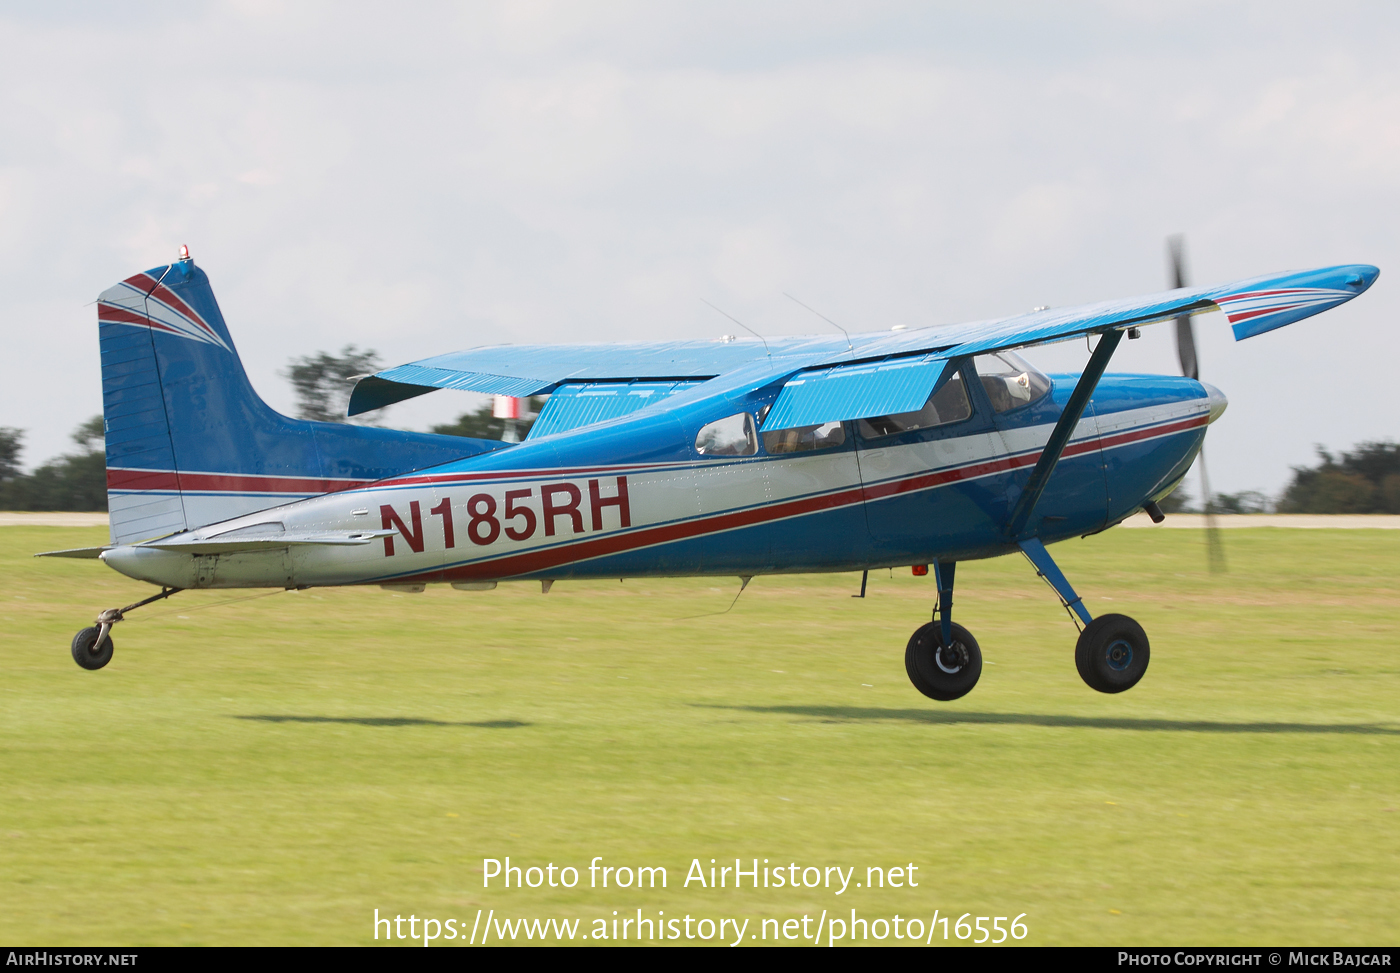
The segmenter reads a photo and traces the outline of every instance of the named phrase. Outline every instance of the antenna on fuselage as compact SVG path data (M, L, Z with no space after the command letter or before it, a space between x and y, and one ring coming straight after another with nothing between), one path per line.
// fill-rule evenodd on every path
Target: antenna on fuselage
M699 298L702 302L714 310L756 336L763 342L767 354L771 359L771 352L765 338L760 334L739 320L716 306L704 298Z
M849 334L846 329L838 324L834 321L804 303L789 293L784 292L784 295L805 309L814 314L841 331L846 338L848 345L848 350L853 352L853 348Z

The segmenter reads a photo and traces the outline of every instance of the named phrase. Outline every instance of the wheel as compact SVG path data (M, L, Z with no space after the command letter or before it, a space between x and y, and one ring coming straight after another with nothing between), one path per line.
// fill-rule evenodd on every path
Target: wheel
M932 621L917 629L909 641L906 651L906 669L913 685L923 694L935 700L948 701L962 697L972 690L980 677L982 661L979 644L966 629L955 623L951 626L952 648L941 646L941 625Z
M1130 617L1118 614L1106 614L1098 617L1088 624L1080 635L1076 647L1075 660L1077 669L1084 682L1092 688L1103 693L1118 693L1130 689L1140 681L1148 666L1150 655L1149 641L1142 627Z
M109 632L99 648L96 644L99 629L95 627L81 629L74 637L71 648L73 658L77 664L86 669L95 670L102 668L111 660L114 649L113 641Z

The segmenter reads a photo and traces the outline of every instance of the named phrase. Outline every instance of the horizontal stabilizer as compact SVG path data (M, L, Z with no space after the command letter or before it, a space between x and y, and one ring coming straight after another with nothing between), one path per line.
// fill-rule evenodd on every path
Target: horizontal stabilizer
M877 416L917 411L924 406L949 362L942 358L917 357L799 372L785 384L763 424L764 430L779 430Z
M377 539L395 534L394 529L351 532L267 533L236 537L219 537L205 538L178 536L145 543L139 547L189 554L216 554L275 550L291 546L358 546L368 544Z
M108 547L69 549L55 551L36 553L34 557L55 557L85 559L97 559L105 551L111 549Z

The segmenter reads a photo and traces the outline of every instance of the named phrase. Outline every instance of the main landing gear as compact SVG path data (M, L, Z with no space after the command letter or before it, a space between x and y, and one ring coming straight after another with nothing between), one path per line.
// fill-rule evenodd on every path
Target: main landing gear
M1075 660L1078 671L1085 683L1095 690L1105 693L1118 693L1134 687L1146 672L1150 654L1149 642L1143 629L1133 618L1119 614L1106 614L1093 619L1081 633L1076 647Z
M1060 597L1062 604L1085 623L1076 645L1075 660L1079 675L1089 687L1103 693L1120 693L1135 686L1145 674L1150 658L1150 648L1147 636L1141 626L1130 617L1118 613L1092 617L1040 540L1031 538L1018 544L1039 575L1047 581Z
M1075 665L1087 686L1102 693L1119 693L1134 687L1144 676L1150 659L1150 645L1145 632L1135 620L1119 613L1092 617L1040 540L1032 538L1018 543L1037 571L1055 590L1065 607L1084 623L1075 650ZM945 562L934 565L939 595L934 620L916 629L908 644L904 663L912 684L924 695L942 701L957 699L971 691L981 676L982 660L979 645L967 630L951 621L955 562Z
M72 657L78 665L89 670L96 670L104 667L112 658L114 646L110 633L114 625L123 620L126 613L155 601L167 598L183 589L175 588L163 588L160 593L119 609L115 608L102 611L94 622L94 626L82 629L74 636L71 646Z

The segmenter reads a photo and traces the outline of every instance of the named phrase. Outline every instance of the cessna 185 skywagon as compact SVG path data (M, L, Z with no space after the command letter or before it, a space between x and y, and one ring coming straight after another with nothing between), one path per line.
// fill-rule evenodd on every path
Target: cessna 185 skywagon
M1117 345L1146 324L1176 319L1190 336L1189 315L1222 309L1238 341L1336 307L1368 289L1379 273L1372 265L1339 266L967 324L833 336L475 348L392 368L359 380L349 404L354 415L444 387L512 397L550 395L527 439L517 444L289 419L266 407L246 378L207 278L182 249L181 260L131 277L102 293L97 304L106 427L111 546L56 554L96 557L127 576L162 586L159 595L104 613L71 644L78 665L98 670L113 657L111 630L127 611L184 589L372 585L419 591L428 583L483 590L501 581L606 578L830 572L933 565L938 595L933 620L916 629L906 648L906 669L917 690L937 700L957 699L975 686L982 666L977 640L951 617L956 564L1022 551L1082 625L1074 661L1088 686L1109 694L1133 687L1148 668L1149 642L1140 625L1122 614L1093 616L1051 558L1047 544L1104 530L1140 510L1161 517L1155 502L1181 481L1227 400L1192 377L1104 374ZM1015 349L1088 335L1098 342L1082 375L1047 377L1019 357Z

